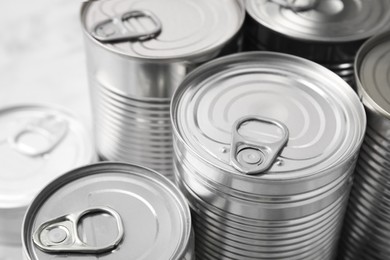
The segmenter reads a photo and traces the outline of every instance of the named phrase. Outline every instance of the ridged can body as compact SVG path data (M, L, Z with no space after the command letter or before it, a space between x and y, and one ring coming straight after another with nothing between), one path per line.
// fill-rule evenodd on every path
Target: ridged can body
M368 38L386 30L390 21L390 3L385 0L365 1L333 0L329 1L309 0L299 1L247 0L247 16L244 35L245 50L264 50L280 52L296 55L313 61L326 67L334 72L355 88L353 63L358 49Z
M390 127L390 77L390 33L385 33L372 38L366 42L358 52L355 67L355 74L359 94L365 106L367 117L367 130L358 161L356 169L355 177L348 208L348 212L345 219L340 247L339 259L381 259L388 259L390 254L390 243L389 239L390 225L390 220L388 196L389 185L390 141L389 131Z
M21 229L23 217L34 196L48 183L70 169L91 163L97 160L93 143L88 130L77 117L65 109L48 105L36 104L23 105L0 108L0 125L2 130L0 136L0 226L0 244L17 246L21 246Z
M251 52L243 54L228 56L205 64L190 74L182 83L173 97L171 112L174 136L176 182L189 201L192 210L196 242L196 256L203 259L333 259L351 185L352 176L365 128L365 112L357 96L345 82L330 71L312 62L294 56L269 52Z
M174 0L137 1L133 0L106 0L104 1L93 1L83 4L81 12L81 20L84 31L89 80L95 124L96 140L99 154L103 159L124 161L143 165L156 170L169 177L172 177L172 136L169 113L169 107L172 94L188 72L200 64L223 54L235 52L239 49L239 32L245 16L244 4L239 0L188 1ZM152 22L147 19L153 16L160 30L146 39L141 38L103 43L93 35L100 32L96 24L111 18L114 24L121 20L121 29L127 28L130 32L147 28ZM142 12L148 17L134 17L126 18L126 12Z
M46 186L34 200L28 210L23 225L23 252L26 260L40 260L57 258L76 259L135 259L151 260L155 259L194 260L194 240L189 207L184 197L171 181L162 175L152 170L131 164L111 162L105 162L86 166L70 171Z

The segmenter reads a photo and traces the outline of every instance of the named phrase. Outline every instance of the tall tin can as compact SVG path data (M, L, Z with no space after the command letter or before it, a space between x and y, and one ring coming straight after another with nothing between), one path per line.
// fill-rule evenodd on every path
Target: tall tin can
M191 204L196 242L196 255L201 259L333 259L351 185L351 179L364 133L366 121L364 109L357 96L345 81L327 69L313 62L294 56L269 52L251 52L225 57L205 64L190 74L178 88L173 98L171 109L174 137L176 182Z
M390 31L372 38L364 44L358 53L355 65L355 74L358 92L364 104L367 114L367 130L356 169L355 178L347 213L345 220L340 247L339 259L370 259L388 259L390 255L390 205L389 201L390 179L390 74Z
M172 156L173 152L169 111L170 100L173 92L189 71L197 66L218 56L238 50L239 34L245 15L244 4L239 0L155 0L147 1L125 0L103 0L84 3L81 10L81 20L84 31L89 80L95 123L96 140L98 152L103 159L124 161L143 165L156 170L169 177L172 176Z
M156 172L139 166L122 163L106 162L86 166L69 172L58 178L44 188L34 200L28 210L24 219L23 228L23 246L25 259L32 260L67 259L71 260L92 259L116 260L120 259L145 260L165 259L180 260L194 260L192 227L189 207L185 198L170 180Z
M390 22L390 2L386 0L367 1L363 0L352 1L348 0L331 0L327 1L313 0L292 1L288 0L246 0L247 16L244 35L245 50L264 50L281 52L296 55L316 62L333 71L355 88L354 84L353 67L355 55L360 46L370 37L387 29Z
M0 244L11 245L21 245L20 235L23 217L33 197L49 182L70 169L94 162L96 158L94 147L88 131L78 118L67 111L62 109L44 105L20 105L0 109L0 125L1 129L0 138Z

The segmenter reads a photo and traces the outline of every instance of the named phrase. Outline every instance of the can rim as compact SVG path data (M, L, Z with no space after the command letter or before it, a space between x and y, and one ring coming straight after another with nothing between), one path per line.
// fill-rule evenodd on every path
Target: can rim
M201 50L196 53L188 55L182 55L174 56L167 58L146 57L130 55L126 53L110 47L94 38L89 32L86 26L84 17L89 6L94 1L84 1L81 6L79 17L81 24L82 30L84 34L88 39L90 41L98 47L103 49L111 53L124 57L128 59L132 59L145 62L162 63L167 63L181 61L187 61L200 60L205 56L209 54L217 51L224 47L224 46L235 38L238 35L242 28L244 21L246 12L244 0L234 0L240 8L240 19L237 27L234 33L227 38L226 41L205 50Z
M387 111L380 106L368 93L365 88L360 78L360 70L362 63L369 52L380 43L386 39L390 44L390 31L386 31L371 38L364 43L359 49L356 55L356 58L354 62L354 78L356 82L357 88L357 92L361 101L367 109L370 109L371 111L379 113L384 116L388 119L390 119L390 111Z
M181 214L184 213L183 222L187 227L183 227L183 238L180 242L181 245L185 245L175 252L179 259L187 254L187 249L190 245L190 237L192 232L191 227L192 222L191 219L191 215L188 203L185 197L175 185L163 175L152 169L140 165L121 162L109 161L111 162L100 162L76 168L61 175L47 185L34 197L25 214L22 222L21 235L23 255L28 259L32 260L36 258L30 258L28 247L28 238L26 237L28 229L31 225L35 215L44 204L47 198L51 196L57 189L71 182L84 177L92 175L105 173L105 167L112 167L116 166L116 170L125 169L140 170L149 172L155 176L159 181L163 182L163 185L169 188L169 193L172 194L179 203Z
M342 79L339 76L328 69L314 62L294 55L267 51L250 51L252 52L239 53L226 56L210 61L190 72L178 87L172 97L170 109L170 114L173 136L177 138L184 147L199 159L207 165L211 165L213 168L220 169L219 166L207 160L203 157L192 147L185 141L178 128L176 117L176 108L179 102L180 98L187 88L187 85L195 80L205 72L212 68L230 61L234 61L236 57L241 57L241 59L247 57L249 61L252 56L267 55L292 58L315 67L318 70L323 71L329 74L330 71L337 81L345 86L345 91L347 91L352 95L356 95L352 88ZM310 174L309 176L321 174L319 175L325 174L331 170L343 165L357 155L354 153L350 153L336 163L338 164L332 163L329 167ZM362 118L362 130L359 137L356 141L355 145L357 151L363 141L366 128L366 116L364 108L361 102L355 103L360 107ZM258 175L238 175L232 168L228 171L224 170L224 173L233 176L254 180L258 179ZM280 177L278 178L267 179L267 181L275 181L286 180ZM307 177L288 178L292 180L297 180Z

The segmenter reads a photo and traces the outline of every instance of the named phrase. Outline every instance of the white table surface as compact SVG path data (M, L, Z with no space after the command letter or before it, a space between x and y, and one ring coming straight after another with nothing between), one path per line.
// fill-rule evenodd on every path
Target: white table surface
M91 124L89 92L87 84L86 68L81 29L79 21L79 11L81 0L19 0L15 1L0 1L0 109L7 106L37 103L53 104L65 107L80 117L90 128ZM21 260L21 249L17 247L6 247L0 244L0 260Z

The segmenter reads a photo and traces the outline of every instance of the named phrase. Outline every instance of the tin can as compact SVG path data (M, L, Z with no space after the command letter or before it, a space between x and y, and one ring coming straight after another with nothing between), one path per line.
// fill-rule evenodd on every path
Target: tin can
M390 94L390 31L374 37L365 43L358 52L355 67L355 74L358 92L364 104L367 114L367 130L356 169L355 178L347 213L345 220L340 247L339 259L388 259L390 252L390 207L389 200L390 178L389 174L390 166Z
M197 66L218 56L238 50L239 44L239 32L245 16L245 5L239 0L163 0L142 1L130 0L103 0L84 3L81 10L81 20L84 31L90 89L92 94L92 103L94 116L97 148L100 156L107 160L117 160L144 165L160 172L168 177L172 176L172 158L173 154L169 108L172 94L187 73Z
M196 243L196 256L202 259L333 259L351 185L351 179L364 133L366 121L364 109L357 96L348 84L331 71L313 62L294 56L269 52L250 52L226 57L205 64L190 74L179 87L173 97L171 112L174 136L176 182L187 198L192 209Z
M316 62L330 69L354 87L353 65L357 50L368 38L387 29L390 22L390 2L386 0L365 1L333 0L326 1L314 0L291 1L287 0L247 0L247 17L244 35L245 50L264 50L281 52L296 55Z
M23 228L23 248L26 259L31 260L38 260L51 259L59 257L69 259L134 259L153 260L157 259L188 260L194 260L190 210L185 198L170 180L156 172L139 166L122 163L106 162L86 166L69 172L58 178L44 188L34 200L28 210L24 219Z
M0 141L0 244L21 245L20 234L23 216L34 196L47 184L61 174L73 168L93 162L96 158L94 147L88 131L84 125L73 115L66 110L49 106L37 105L19 105L0 109L0 124L1 128Z

